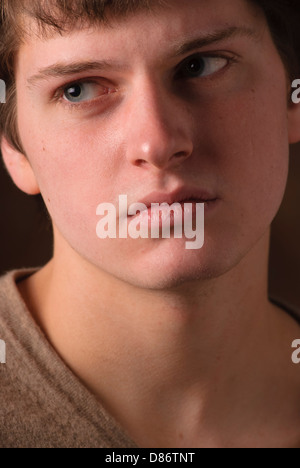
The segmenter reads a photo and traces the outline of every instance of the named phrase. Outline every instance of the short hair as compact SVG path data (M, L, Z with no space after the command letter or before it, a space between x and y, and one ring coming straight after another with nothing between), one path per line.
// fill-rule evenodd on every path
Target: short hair
M15 72L15 59L21 42L26 34L20 18L24 15L35 20L40 28L41 34L47 34L51 30L61 33L74 27L97 23L104 24L108 22L110 18L120 18L130 15L139 10L153 11L157 5L169 3L163 0L0 0L0 78L6 82L6 104L2 106L0 116L0 136L5 135L9 142L20 152L24 153L18 132L17 123ZM256 4L261 7L264 12L275 44L291 79L296 78L300 68L300 40L299 36L300 0L245 0Z

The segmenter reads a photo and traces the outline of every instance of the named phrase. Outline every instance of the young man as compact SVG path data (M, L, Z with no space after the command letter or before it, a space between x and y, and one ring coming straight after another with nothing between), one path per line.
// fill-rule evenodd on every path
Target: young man
M291 102L291 60L273 36L265 13L281 3L240 0L109 1L2 1L4 38L11 34L10 51L2 52L1 64L10 55L15 59L5 78L16 80L8 88L7 102L3 108L1 150L7 169L18 188L31 195L41 193L52 220L55 238L53 259L42 269L11 272L1 279L1 338L6 344L6 364L1 366L0 446L6 447L300 447L300 371L291 359L293 341L300 337L299 323L283 308L268 299L268 265L270 226L282 202L288 175L289 143L300 141L300 107ZM110 203L117 207L120 194L127 195L128 203L205 202L205 244L200 250L186 250L186 238L99 238L96 234L98 204Z

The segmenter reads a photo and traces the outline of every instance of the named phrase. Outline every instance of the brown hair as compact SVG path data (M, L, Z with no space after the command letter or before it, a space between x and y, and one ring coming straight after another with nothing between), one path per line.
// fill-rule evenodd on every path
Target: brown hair
M108 15L115 18L122 17L143 9L152 10L155 5L164 3L164 0L0 0L0 78L6 82L6 104L1 106L0 123L0 135L4 134L13 146L23 153L22 145L18 133L16 117L16 91L14 75L14 64L20 43L26 33L19 20L25 15L36 20L42 34L46 34L52 30L60 33L75 26L79 27L87 23L107 23ZM300 9L299 0L247 0L255 3L262 8L266 16L274 41L292 80L300 70L299 60L300 52L298 33L298 25L300 17Z

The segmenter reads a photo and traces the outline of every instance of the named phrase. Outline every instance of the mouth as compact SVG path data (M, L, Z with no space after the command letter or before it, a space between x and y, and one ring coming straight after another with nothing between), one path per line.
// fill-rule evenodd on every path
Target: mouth
M202 219L203 215L203 204L205 218L209 215L214 212L220 199L216 194L204 191L182 189L172 193L164 193L154 192L137 203L141 204L133 215L128 214L129 221L133 220L138 217L141 229L152 229L157 230L169 226L172 228L186 226L186 222L194 227L198 226L197 221Z
M186 205L187 204L204 204L205 206L209 206L209 205L217 200L217 198L211 199L193 198L186 198L184 199L173 203L178 203L182 206Z
M154 192L150 194L143 199L137 203L144 205L144 209L140 210L140 213L147 212L150 217L155 214L158 209L158 205L160 205L160 210L162 204L166 204L170 206L175 204L180 205L182 209L186 208L185 205L192 205L192 209L195 210L198 204L204 204L205 210L206 211L216 204L219 199L217 195L208 192L203 190L194 190L182 188L178 190L170 193ZM129 219L137 215L129 215Z

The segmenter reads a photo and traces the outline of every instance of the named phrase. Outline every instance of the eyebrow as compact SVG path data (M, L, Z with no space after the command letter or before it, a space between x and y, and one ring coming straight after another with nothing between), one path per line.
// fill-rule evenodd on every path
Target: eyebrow
M37 81L44 80L50 77L58 78L70 76L86 72L95 71L124 70L129 68L128 64L123 64L112 61L100 60L102 61L82 61L70 63L57 63L42 69L40 69L38 73L30 77L27 81L30 85L34 85ZM257 32L247 27L239 27L233 26L222 30L211 33L196 39L175 44L173 52L169 55L173 57L178 57L194 50L202 48L216 43L221 41L239 36L247 37L252 39L257 38Z
M100 61L82 61L70 63L57 63L45 68L39 70L38 74L34 75L27 80L28 84L34 85L37 81L44 80L50 77L54 77L56 78L68 76L90 71L113 70L121 69L123 70L128 67L117 63L102 60Z
M258 40L258 33L253 29L246 27L242 27L233 26L206 35L202 37L194 39L189 42L177 45L177 49L175 52L175 56L183 55L195 49L202 48L216 43L224 40L233 38L238 37L247 37L253 40Z

